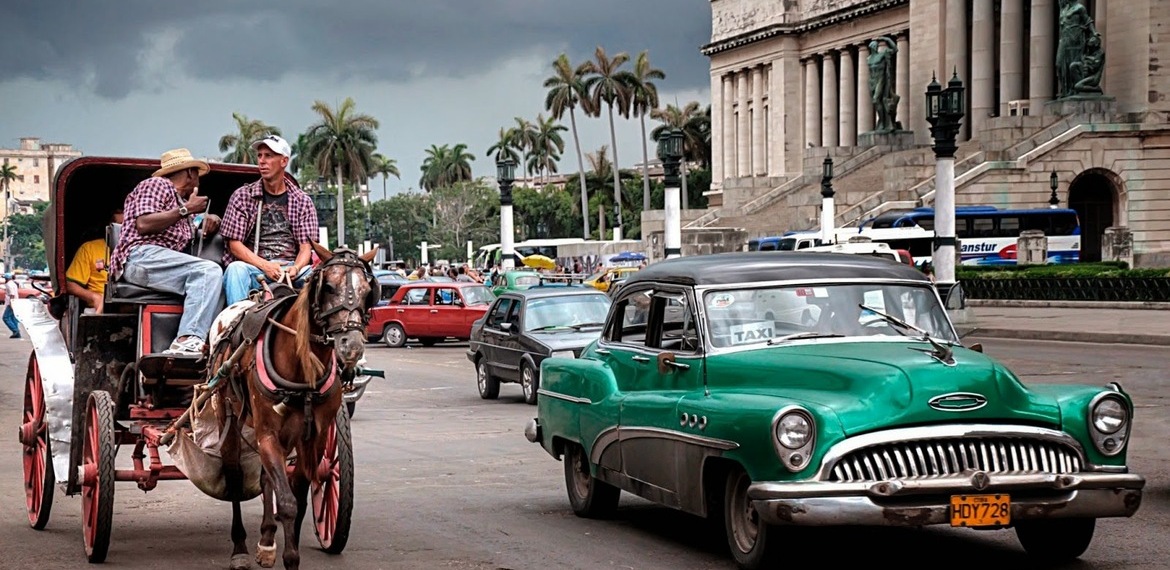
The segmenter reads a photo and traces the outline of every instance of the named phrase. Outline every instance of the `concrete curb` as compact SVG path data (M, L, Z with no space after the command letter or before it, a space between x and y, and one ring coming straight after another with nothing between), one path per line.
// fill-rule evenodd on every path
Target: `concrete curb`
M975 327L955 327L961 336L971 335L977 337L1057 341L1072 342L1082 342L1102 344L1127 344L1161 346L1170 346L1170 335L1099 333L1084 331L1063 331L1029 330Z
M1170 310L1170 302L1124 302L1102 301L1055 301L1033 300L1000 300L978 299L967 299L965 304L971 307L1037 308L1112 309L1135 310Z

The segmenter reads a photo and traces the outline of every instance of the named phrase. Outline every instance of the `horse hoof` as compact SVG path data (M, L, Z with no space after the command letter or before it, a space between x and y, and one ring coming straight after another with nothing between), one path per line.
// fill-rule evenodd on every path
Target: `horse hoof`
M259 545L256 554L256 561L262 568L271 568L275 565L276 557L276 545L274 544L270 546Z
M245 553L241 553L232 556L229 568L232 570L247 570L251 568L251 563L249 555Z

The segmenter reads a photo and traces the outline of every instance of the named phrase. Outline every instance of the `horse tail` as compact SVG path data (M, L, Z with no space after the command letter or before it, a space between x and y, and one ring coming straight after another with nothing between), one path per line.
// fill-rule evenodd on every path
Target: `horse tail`
M324 373L324 364L310 351L311 334L310 330L311 322L308 288L304 288L293 305L293 311L296 315L296 335L295 344L302 375L308 383L311 389L316 389L317 379Z

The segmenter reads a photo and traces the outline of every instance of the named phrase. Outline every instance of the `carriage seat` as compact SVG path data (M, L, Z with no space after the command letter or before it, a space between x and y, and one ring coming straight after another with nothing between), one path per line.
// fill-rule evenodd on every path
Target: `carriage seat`
M184 296L159 291L137 285L119 279L107 283L105 291L105 299L107 303L113 302L145 304L183 305ZM192 253L197 253L200 258L212 261L222 266L222 260L225 249L225 242L219 233L203 239L201 251L197 251L200 245L198 236L191 244ZM109 224L106 231L106 242L109 252L113 252L119 242L121 231L121 224Z

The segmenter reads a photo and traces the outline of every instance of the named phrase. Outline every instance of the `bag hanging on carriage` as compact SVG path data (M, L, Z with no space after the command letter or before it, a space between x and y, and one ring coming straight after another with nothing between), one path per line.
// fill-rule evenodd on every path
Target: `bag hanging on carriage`
M253 428L245 424L239 426L238 461L242 475L242 488L234 492L229 487L224 469L225 461L222 455L225 440L234 430L229 422L239 422L239 418L228 409L222 415L225 421L221 420L222 399L214 396L206 398L202 406L198 405L200 395L212 389L205 383L195 387L189 426L182 427L168 450L175 465L198 488L207 495L220 500L250 500L260 494L261 461Z

